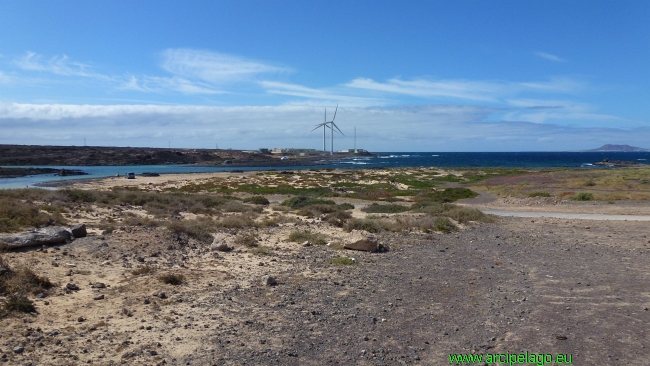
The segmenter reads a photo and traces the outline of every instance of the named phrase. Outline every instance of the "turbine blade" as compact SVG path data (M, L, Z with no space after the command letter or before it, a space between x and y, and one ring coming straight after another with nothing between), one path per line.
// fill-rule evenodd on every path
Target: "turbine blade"
M337 103L337 107L336 107L334 116L332 122L335 120L336 113L338 108L338 104Z
M343 133L333 121L332 124L338 131L339 132L343 135L345 136Z

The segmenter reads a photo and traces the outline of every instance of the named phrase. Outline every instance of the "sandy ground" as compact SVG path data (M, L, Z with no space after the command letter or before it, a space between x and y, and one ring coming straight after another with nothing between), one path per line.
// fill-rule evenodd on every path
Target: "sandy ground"
M291 222L255 231L272 255L255 255L242 245L229 252L216 252L184 236L174 235L161 228L129 227L109 235L94 234L65 245L4 254L10 261L26 263L59 284L50 296L36 300L38 314L15 314L0 320L0 362L19 365L123 364L164 365L320 365L324 364L367 365L449 365L449 353L559 353L571 355L575 365L647 365L649 357L650 292L647 285L650 278L650 234L645 222L512 217L498 219L497 224L469 224L460 232L445 235L410 232L381 234L379 241L392 247L388 253L351 252L328 246L306 246L286 241L290 231L309 230L326 234L332 243L348 241L347 234L316 219ZM464 203L485 209L503 209L519 211L619 214L647 214L650 210L647 202L593 203L548 202L543 199L496 199L485 197ZM177 185L215 175L206 174L83 182L79 187L107 189L114 183L152 186ZM182 274L186 281L178 287L161 283L157 278L166 274ZM357 266L333 266L327 261L336 256L355 257ZM264 281L271 274L279 284L268 287ZM148 265L153 271L137 275L133 271ZM64 290L68 283L77 285L79 290ZM223 234L237 235L234 229Z

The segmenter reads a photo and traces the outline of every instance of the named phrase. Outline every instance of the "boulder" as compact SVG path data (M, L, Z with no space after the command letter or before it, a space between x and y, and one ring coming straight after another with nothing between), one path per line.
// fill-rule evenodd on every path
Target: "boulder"
M277 285L277 281L273 276L267 275L262 278L262 284L266 286L275 286Z
M87 236L87 232L85 224L82 224L84 223L76 225L69 229L71 233L74 238L80 238L85 237Z
M229 246L230 237L226 234L220 233L214 234L214 238L210 248L213 251L219 251L224 252L232 250L232 247Z
M36 246L41 246L45 244L58 244L63 243L71 239L72 235L66 228L55 226L50 226L23 233L0 235L0 248L9 249Z
M384 252L388 250L388 248L377 241L377 239L371 236L366 237L350 243L344 245L344 249L371 252Z

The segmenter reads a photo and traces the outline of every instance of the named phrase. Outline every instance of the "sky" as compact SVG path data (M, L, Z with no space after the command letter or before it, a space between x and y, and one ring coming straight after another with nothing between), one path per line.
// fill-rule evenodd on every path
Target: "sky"
M334 150L356 147L374 151L555 151L593 149L608 143L650 147L650 1L551 0L359 1L274 0L169 1L165 0L58 1L0 0L0 144L127 146L239 149L290 147L323 149L323 130L315 125L333 119L343 133L334 135Z

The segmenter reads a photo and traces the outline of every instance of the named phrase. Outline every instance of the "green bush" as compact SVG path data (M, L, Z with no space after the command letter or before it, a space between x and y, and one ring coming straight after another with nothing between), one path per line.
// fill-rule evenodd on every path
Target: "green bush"
M356 207L352 204L348 203L342 203L337 205L337 207L341 210L350 210L355 208Z
M324 200L310 197L302 196L296 196L282 202L281 205L289 207L293 209L298 209L313 205L335 205L335 202L330 200Z
M363 211L369 213L399 213L404 212L409 210L409 208L405 206L396 204L380 204L374 203L361 209Z
M487 222L492 222L491 218L479 210L474 208L468 207L455 207L444 212L443 215L448 217L460 223L466 223L470 221Z
M594 198L593 194L588 192L581 192L571 198L572 200L579 201L586 201L593 200Z
M449 233L458 229L457 228L447 217L436 217L436 218L434 222L434 229L441 232L445 233Z
M254 196L246 198L242 201L249 203L261 205L269 205L270 201L269 203L268 199L263 196Z

